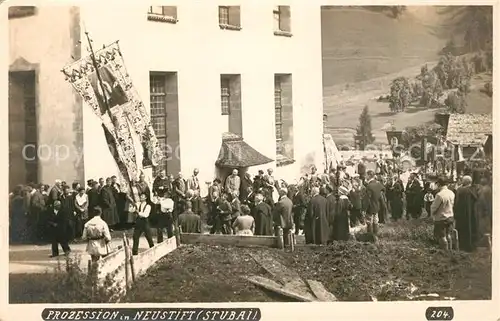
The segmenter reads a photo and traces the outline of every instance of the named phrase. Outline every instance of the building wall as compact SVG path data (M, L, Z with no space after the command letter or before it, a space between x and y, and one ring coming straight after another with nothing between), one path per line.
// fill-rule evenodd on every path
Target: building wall
M79 50L74 45L80 39L75 39L75 17L78 18L78 9L66 6L46 6L37 8L36 15L9 20L9 33L10 71L35 70L36 76L38 139L38 156L39 170L38 181L51 184L55 179L60 178L68 181L77 180L82 180L84 176L83 162L81 158L83 146L82 131L81 103L71 88L65 81L64 77L60 71L63 66L72 61L71 55L78 60ZM25 166L16 162L10 167Z
M273 35L273 5L248 2L240 6L242 31L220 30L218 23L218 6L190 1L177 2L177 24L147 21L147 5L126 6L113 13L114 28L109 28L109 14L114 8L102 8L97 12L90 7L81 7L82 16L95 44L108 44L118 39L129 72L144 102L149 105L149 71L178 72L178 90L180 120L181 170L188 176L195 167L200 168L202 180L211 179L215 172L214 162L219 152L222 134L228 127L227 117L220 114L220 74L241 74L242 121L243 137L249 144L268 157L275 159L274 120L274 73L291 73L293 78L294 135L294 154L296 162L292 165L280 167L276 170L276 176L290 179L298 177L300 171L312 162L322 169L322 109L320 8L296 1L291 3L292 27L292 37L281 37ZM91 166L96 156L85 153L86 166ZM96 127L93 120L88 121L86 116L85 128ZM266 164L262 168L275 167L275 164ZM110 157L105 159L106 163L113 162ZM105 150L105 146L100 146L99 151ZM98 163L105 161L101 156Z
M220 150L222 133L228 129L228 118L220 113L220 74L241 74L242 136L251 146L270 158L275 159L274 98L274 73L292 74L293 86L294 164L276 168L276 177L290 180L299 176L301 171L314 164L323 169L321 54L320 8L297 0L291 2L291 25L292 37L280 37L273 34L273 5L247 1L240 7L242 31L220 30L218 23L218 7L193 1L177 2L177 24L147 21L147 5L132 4L118 8L110 4L100 4L99 10L84 4L80 8L82 26L80 37L84 38L83 22L96 48L118 40L130 75L145 104L149 105L149 71L178 72L179 134L181 172L189 176L195 167L200 169L200 180L211 180L216 172L214 164ZM45 58L41 64L42 77L40 91L43 98L43 106L49 106L42 114L53 113L54 109L59 111L64 122L41 115L41 136L70 144L76 137L70 126L76 119L71 107L75 103L71 88L60 75L59 71L64 64L70 61L71 40L69 35L70 15L67 8L59 7L55 9L41 9L34 24L15 28L17 39L35 39L35 45L21 40L15 51L23 53L34 62L53 54L55 58ZM117 170L107 148L98 119L87 106L83 106L83 135L85 179L111 175ZM74 166L68 161L64 168L43 168L46 177L75 172ZM49 39L41 37L39 32L50 25L51 30L61 29ZM86 53L86 42L82 41L82 52ZM264 168L277 166L270 163L259 167ZM55 133L48 135L48 128L55 129ZM57 29L53 24L55 20L62 27ZM259 166L249 171L255 175ZM69 132L63 138L61 132Z

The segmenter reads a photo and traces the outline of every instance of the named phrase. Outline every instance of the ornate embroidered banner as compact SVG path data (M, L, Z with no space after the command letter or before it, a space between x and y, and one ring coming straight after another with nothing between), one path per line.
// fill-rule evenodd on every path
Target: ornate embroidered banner
M87 56L63 68L66 79L75 89L101 120L105 131L105 136L111 151L120 171L123 180L128 183L138 178L138 174L143 168L143 161L156 165L164 157L152 127L149 115L135 88L127 71L118 43L116 42L95 52L95 60L100 74L96 73L91 56ZM125 187L130 184L121 184Z

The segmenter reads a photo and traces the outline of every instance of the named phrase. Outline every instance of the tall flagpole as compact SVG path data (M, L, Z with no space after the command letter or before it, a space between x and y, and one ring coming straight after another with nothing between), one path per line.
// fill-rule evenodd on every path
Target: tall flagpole
M98 82L99 87L100 86L102 93L102 97L105 107L107 113L110 118L111 122L112 121L112 117L107 97L106 96L106 89L102 80L101 73L100 75L99 67L96 60L95 55L92 44L92 40L90 39L88 31L85 30L85 34L88 42L91 60L95 70Z

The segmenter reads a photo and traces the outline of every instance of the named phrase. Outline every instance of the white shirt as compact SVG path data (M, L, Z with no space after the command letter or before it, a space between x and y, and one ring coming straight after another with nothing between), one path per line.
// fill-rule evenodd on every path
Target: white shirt
M174 207L174 203L172 199L168 198L160 198L160 208L162 213L172 212Z
M455 196L454 192L450 190L444 185L437 194L431 206L431 214L435 221L439 221L444 220L448 218L453 217L454 213L453 212L454 200Z
M140 204L138 210L138 216L142 218L148 218L150 214L151 208L151 206L145 202L141 203Z
M84 204L88 202L88 198L87 194L82 194L84 195L77 194L75 198L76 202L79 206L83 206Z

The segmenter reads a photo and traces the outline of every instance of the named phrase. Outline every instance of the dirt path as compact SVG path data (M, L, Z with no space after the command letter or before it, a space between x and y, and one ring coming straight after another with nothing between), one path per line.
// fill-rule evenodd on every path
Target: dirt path
M13 274L36 273L55 272L59 264L64 267L65 262L63 254L58 258L50 258L51 250L51 244L45 245L9 245L9 273ZM85 271L87 268L87 264L90 257L86 252L86 244L71 244L72 255L79 264L81 269ZM114 239L111 244L111 248L116 248L120 245L122 245L122 239ZM147 243L143 238L140 243L140 251L147 249Z

